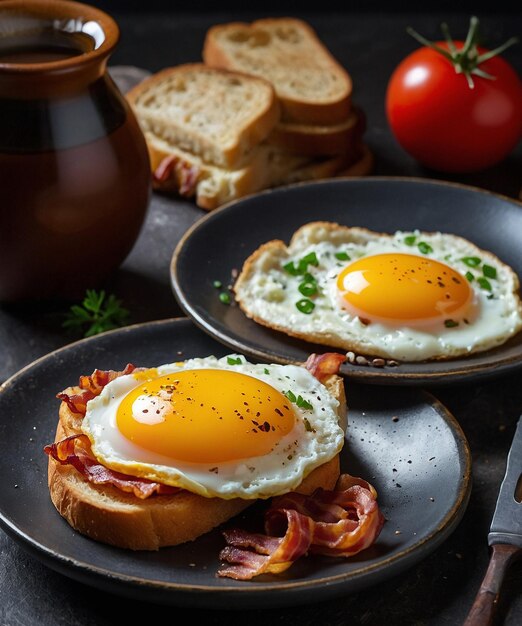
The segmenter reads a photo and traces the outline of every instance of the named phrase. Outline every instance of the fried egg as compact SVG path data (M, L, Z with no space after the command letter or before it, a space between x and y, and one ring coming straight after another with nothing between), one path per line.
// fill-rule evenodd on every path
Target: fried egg
M248 317L261 324L309 341L369 355L408 361L452 358L490 349L505 342L522 329L522 304L518 293L519 279L512 269L491 253L480 249L465 238L439 232L403 231L387 234L325 222L314 222L301 227L294 235L288 247L282 241L276 240L264 244L247 259L234 286L236 300Z
M255 499L272 497L295 489L312 470L333 458L342 448L345 436L338 417L339 401L308 371L301 366L251 364L241 355L229 355L220 359L212 356L168 364L122 376L106 385L100 395L88 402L81 429L89 437L94 456L108 468L185 489L206 497Z

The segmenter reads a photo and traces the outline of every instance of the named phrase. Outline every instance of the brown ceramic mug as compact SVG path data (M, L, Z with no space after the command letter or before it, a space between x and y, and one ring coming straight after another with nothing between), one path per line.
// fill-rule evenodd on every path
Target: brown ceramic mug
M75 298L83 294L86 288L94 288L121 264L135 243L144 221L150 197L150 165L145 140L131 110L106 71L107 62L119 39L119 28L111 17L94 7L64 0L2 0L0 7L0 302L56 297Z

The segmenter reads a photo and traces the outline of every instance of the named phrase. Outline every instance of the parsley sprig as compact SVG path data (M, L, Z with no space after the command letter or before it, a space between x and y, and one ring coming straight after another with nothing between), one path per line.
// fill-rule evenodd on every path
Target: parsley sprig
M130 314L128 310L122 306L122 302L111 293L107 298L105 290L97 291L93 289L87 291L81 305L75 305L71 306L62 325L66 329L83 331L83 337L90 337L118 327L123 326L127 323Z

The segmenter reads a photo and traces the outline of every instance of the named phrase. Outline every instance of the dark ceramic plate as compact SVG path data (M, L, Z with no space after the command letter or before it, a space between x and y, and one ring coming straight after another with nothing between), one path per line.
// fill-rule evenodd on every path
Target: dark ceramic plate
M466 508L470 490L470 454L464 435L455 420L437 400L421 390L389 387L376 394L357 384L349 385L350 425L343 460L344 470L369 479L379 492L379 501L387 521L376 545L348 560L304 557L280 577L264 576L248 583L216 578L219 551L225 545L218 529L188 544L151 553L126 551L92 541L73 531L54 509L50 501L46 482L47 459L41 448L53 439L57 420L58 401L54 394L77 380L78 376L97 367L120 369L128 362L150 366L194 356L225 355L228 350L183 318L128 327L69 345L32 363L6 382L0 389L0 523L7 533L46 565L81 582L122 595L162 603L201 607L248 608L289 605L321 600L367 587L413 566L440 545L457 526ZM255 506L238 521L246 524L261 512Z
M496 254L522 277L522 203L473 188L430 180L368 177L363 179L335 180L297 185L265 192L228 205L206 216L192 227L176 247L171 266L171 276L174 293L182 308L202 329L233 349L257 359L284 363L304 361L310 353L322 350L317 344L310 344L264 327L248 319L237 306L226 306L219 301L214 279L230 284L231 271L242 267L243 262L260 244L275 238L288 242L295 229L308 222L318 220L335 221L346 225L366 227L375 231L392 233L398 230L416 229L453 233L467 238L480 247ZM444 384L501 374L522 366L522 333L502 346L486 352L444 362L426 362L382 368L344 364L341 372L357 381L369 383L411 385Z

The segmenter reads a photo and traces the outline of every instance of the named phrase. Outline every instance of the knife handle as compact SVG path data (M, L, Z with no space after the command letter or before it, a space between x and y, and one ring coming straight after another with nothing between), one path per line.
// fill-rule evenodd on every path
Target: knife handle
M515 556L519 555L522 551L520 547L508 544L492 544L492 552L487 570L474 602L463 626L486 626L492 624L499 597L501 585L506 571Z

